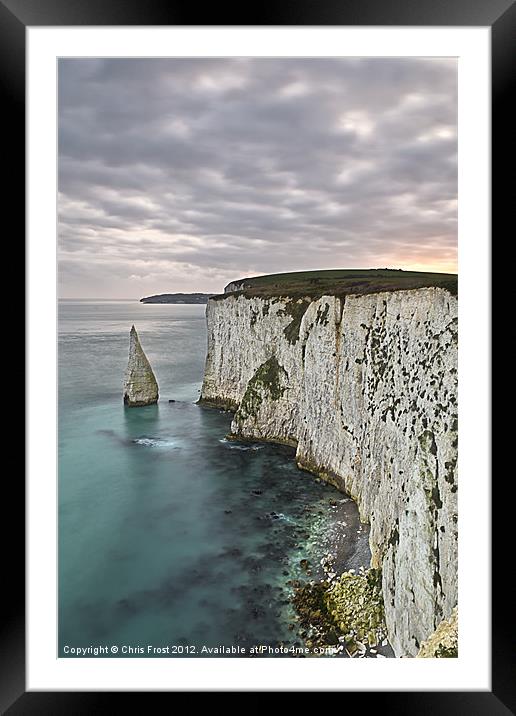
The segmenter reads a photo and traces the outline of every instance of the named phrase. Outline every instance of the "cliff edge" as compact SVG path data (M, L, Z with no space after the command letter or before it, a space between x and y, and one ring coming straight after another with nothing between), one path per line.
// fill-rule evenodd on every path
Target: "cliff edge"
M200 402L226 407L235 411L231 431L237 437L286 443L296 447L296 464L320 476L347 493L357 502L362 520L370 524L371 567L380 568L388 637L397 656L417 656L420 646L457 605L457 299L453 291L440 286L323 296L257 294L238 289L209 300L207 308L208 350Z

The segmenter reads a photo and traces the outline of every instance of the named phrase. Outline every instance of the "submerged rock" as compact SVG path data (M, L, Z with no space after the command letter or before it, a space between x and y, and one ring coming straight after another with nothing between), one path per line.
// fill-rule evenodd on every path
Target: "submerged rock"
M158 386L157 382L149 362L140 343L134 324L130 332L130 337L129 358L125 376L123 396L124 404L128 406L143 406L157 403L159 395Z

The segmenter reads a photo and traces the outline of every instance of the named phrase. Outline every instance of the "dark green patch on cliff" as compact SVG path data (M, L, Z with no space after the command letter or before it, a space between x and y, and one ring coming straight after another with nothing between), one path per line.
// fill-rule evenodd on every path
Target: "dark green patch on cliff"
M261 365L250 380L248 384L239 408L238 416L244 419L251 416L256 416L266 394L271 400L275 401L283 396L285 389L281 383L281 377L287 377L286 371L278 362L274 355Z
M303 317L310 304L309 300L298 299L300 300L291 300L286 302L285 308L278 311L278 315L287 315L293 319L283 330L285 336L290 344L295 344L299 339L300 326Z
M316 319L316 324L320 324L325 326L328 325L328 316L330 305L326 302L324 309L318 307Z

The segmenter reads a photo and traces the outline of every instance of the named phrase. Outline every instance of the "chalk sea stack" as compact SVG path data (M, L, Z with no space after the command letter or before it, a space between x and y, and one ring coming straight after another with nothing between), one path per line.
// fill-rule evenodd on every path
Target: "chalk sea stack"
M130 333L129 359L125 376L123 396L125 405L132 407L144 406L157 403L159 395L158 385L152 369L140 343L136 329L133 324Z

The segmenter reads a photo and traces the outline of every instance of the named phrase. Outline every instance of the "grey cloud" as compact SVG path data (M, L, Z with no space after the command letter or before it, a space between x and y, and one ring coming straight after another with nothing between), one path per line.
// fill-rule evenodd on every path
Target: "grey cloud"
M64 295L138 296L143 293L179 290L220 291L227 280L243 275L281 270L384 265L456 270L456 61L432 59L171 59L66 59L59 62L59 249L61 290Z

